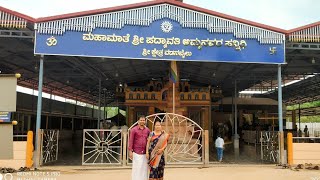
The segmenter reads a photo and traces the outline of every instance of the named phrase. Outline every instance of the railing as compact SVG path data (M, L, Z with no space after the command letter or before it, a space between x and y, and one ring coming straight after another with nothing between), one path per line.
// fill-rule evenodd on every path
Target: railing
M293 143L320 143L320 137L293 137Z

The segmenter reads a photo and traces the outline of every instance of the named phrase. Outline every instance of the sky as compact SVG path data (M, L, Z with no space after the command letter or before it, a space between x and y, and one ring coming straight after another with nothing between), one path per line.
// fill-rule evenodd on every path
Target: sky
M320 0L184 0L184 3L190 4L222 13L245 19L280 28L288 30L312 23L320 21ZM129 4L148 1L149 0L0 0L0 6L22 13L35 18L50 16L83 11Z

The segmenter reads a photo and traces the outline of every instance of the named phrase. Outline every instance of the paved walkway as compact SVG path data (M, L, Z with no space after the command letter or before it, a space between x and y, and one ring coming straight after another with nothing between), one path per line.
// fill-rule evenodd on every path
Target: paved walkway
M165 173L165 180L201 180L212 180L216 179L227 180L244 179L251 180L249 179L270 180L281 180L285 179L290 180L320 180L320 170L305 170L295 171L287 169L281 169L274 165L270 166L262 165L211 165L207 168L166 168ZM117 168L95 167L73 166L56 166L54 167L48 167L40 169L40 171L34 171L23 173L13 174L13 180L79 180L98 180L102 179L115 180L131 180L131 169L125 168ZM8 175L7 177L8 180L10 179ZM4 177L3 180L7 180Z

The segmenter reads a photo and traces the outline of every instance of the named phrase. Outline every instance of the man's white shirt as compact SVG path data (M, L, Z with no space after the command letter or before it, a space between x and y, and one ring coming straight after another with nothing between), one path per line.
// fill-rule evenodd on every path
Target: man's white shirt
M215 146L218 148L223 148L224 142L224 140L220 137L218 137L215 142Z

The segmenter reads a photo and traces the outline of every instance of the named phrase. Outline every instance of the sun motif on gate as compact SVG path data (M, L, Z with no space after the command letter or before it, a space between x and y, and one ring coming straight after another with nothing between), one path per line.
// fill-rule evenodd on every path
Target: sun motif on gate
M158 114L153 114L146 117L146 125L153 131L153 124L156 120L160 120L163 130L169 134L170 136L166 150L167 162L168 164L183 163L183 164L188 163L198 163L203 161L203 154L204 150L203 141L202 139L204 130L195 122L188 118L178 114L168 113L156 113ZM130 134L130 130L137 124L137 122L131 126L128 133Z
M168 21L163 21L161 24L161 29L164 33L168 33L172 31L173 27L172 23Z

